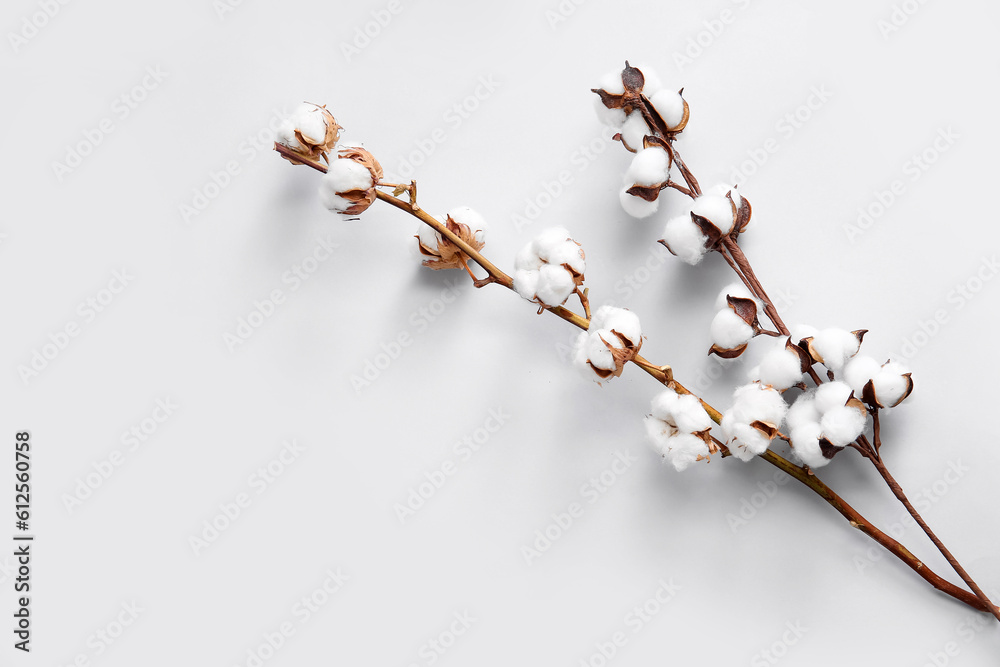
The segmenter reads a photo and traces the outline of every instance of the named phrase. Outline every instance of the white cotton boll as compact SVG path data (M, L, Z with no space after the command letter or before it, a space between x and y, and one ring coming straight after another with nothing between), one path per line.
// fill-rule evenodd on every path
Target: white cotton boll
M561 265L566 264L578 274L585 274L585 263L584 254L581 246L574 241L570 240L565 240L550 251L546 259L550 264Z
M812 347L823 359L823 365L837 373L844 367L845 363L859 351L860 344L856 336L847 330L836 328L830 328L819 331L813 338Z
M595 112L600 123L615 129L620 129L626 120L627 116L624 110L619 108L608 108L603 102L600 97L596 97L594 104Z
M735 298L746 298L756 301L756 299L742 282L732 282L721 290L716 300L715 305L716 310L729 309L727 296L731 296Z
M624 211L629 215L636 218L641 219L648 217L657 211L659 203L659 198L650 202L640 197L629 194L627 191L632 185L628 183L619 193L620 202Z
M816 469L826 465L831 461L823 455L819 440L822 435L822 427L815 423L807 423L793 429L790 436L792 440L792 451L800 461L812 469Z
M540 276L538 270L515 270L513 278L513 285L516 292L523 298L529 300L534 300L538 287Z
M713 343L722 349L735 349L748 342L753 336L753 329L729 307L719 311L712 321L710 329Z
M664 461L672 464L676 471L681 472L693 463L708 458L709 452L707 445L701 438L687 433L680 433L667 440L663 449Z
M553 307L562 305L576 289L576 284L572 275L560 265L546 264L539 269L536 290L537 297L543 304Z
M598 87L613 95L622 95L625 91L620 69L608 73L601 77Z
M874 358L864 355L857 355L846 364L843 375L845 381L854 391L859 398L862 394L864 386L880 372L881 366Z
M641 339L641 328L638 316L629 310L618 308L614 308L605 315L605 328L616 331L630 341L632 345L637 347L640 343ZM616 347L622 347L617 344Z
M671 389L667 389L654 397L651 402L651 415L657 419L665 421L672 421L675 407L680 397L676 392Z
M676 429L671 426L664 421L655 417L650 416L644 419L644 423L649 440L653 450L662 456L664 456L669 446L669 440L677 433Z
M811 326L803 324L796 324L792 326L790 331L792 340L797 343L803 339L813 337L818 333L817 329Z
M515 257L514 264L515 271L530 271L539 269L543 263L534 250L533 243L528 243L519 251Z
M823 384L816 388L814 395L816 406L820 413L825 414L835 408L843 407L851 396L852 391L851 387L844 382L838 381Z
M731 202L723 196L704 194L694 200L691 208L692 212L709 220L725 234L731 232L734 222L734 216Z
M640 113L631 113L622 125L621 132L622 138L629 147L637 151L643 148L643 139L646 135L651 134L650 130Z
M908 388L909 384L903 375L909 371L904 365L898 362L890 361L883 367L873 379L873 387L879 402L886 406L892 406L902 399Z
M778 390L788 389L801 381L802 374L800 358L793 352L787 349L783 345L779 348L773 350L763 357L759 367L758 378L762 384L771 386Z
M622 348L622 343L610 330L602 329L589 336L586 345L586 350L587 358L594 367L606 370L614 371L616 368L612 352L608 348L608 344L616 348Z
M367 168L355 161L346 159L336 159L329 165L328 170L320 179L321 192L325 190L333 193L357 190L367 190L373 186L373 181L371 173Z
M728 413L724 416L722 425L723 431L730 443L730 450L733 455L745 462L752 460L754 456L758 455L766 451L771 442L762 433L745 422L739 421Z
M808 424L818 424L822 417L821 413L817 407L812 394L801 394L791 406L786 413L785 420L790 429L794 430Z
M682 122L684 114L684 102L682 96L676 92L664 89L658 91L654 94L650 96L650 102L670 129L675 128Z
M866 413L854 407L846 406L840 406L825 412L820 423L824 434L830 442L837 446L843 447L852 442L860 436L864 429L866 421Z
M674 422L679 430L686 433L695 433L711 428L713 423L710 417L702 405L699 399L691 395L683 395L678 397L673 409Z
M570 236L569 232L563 227L553 227L544 230L534 238L530 245L533 251L543 260L549 261L549 254L567 240Z
M304 148L295 135L295 123L290 117L281 122L275 134L277 143L287 147L293 150L303 150Z
M440 242L442 239L439 233L427 224L420 223L418 227L418 237L419 243L431 250L436 250L439 246Z
M459 206L449 211L448 215L456 222L467 226L473 233L475 240L480 243L485 242L485 238L488 231L488 225L483 217L469 206Z
M572 357L573 366L579 371L584 378L601 383L602 379L594 371L590 366L587 352L588 352L590 337L587 332L581 332L577 337L574 343Z
M635 154L627 171L625 179L627 183L643 186L651 186L658 185L667 181L669 173L669 158L665 150L657 145L640 150Z
M303 103L296 109L291 118L296 127L303 136L315 143L322 143L326 137L327 125L327 120L323 109L315 104Z
M734 392L734 400L733 413L742 421L749 423L758 420L772 424L779 428L789 408L780 393L757 383L751 383L737 388Z
M695 265L699 263L707 251L705 245L707 238L692 220L689 214L685 214L671 219L666 223L663 234L663 239L677 257L688 264Z

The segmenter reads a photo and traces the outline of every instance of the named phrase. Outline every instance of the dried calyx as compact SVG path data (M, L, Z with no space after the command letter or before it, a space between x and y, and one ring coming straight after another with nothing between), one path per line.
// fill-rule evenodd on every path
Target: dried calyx
M423 266L436 270L451 269L467 269L468 255L457 245L426 224L420 224L417 236L419 253L424 257ZM477 252L484 247L487 224L481 216L469 207L459 207L450 211L445 218L445 227Z

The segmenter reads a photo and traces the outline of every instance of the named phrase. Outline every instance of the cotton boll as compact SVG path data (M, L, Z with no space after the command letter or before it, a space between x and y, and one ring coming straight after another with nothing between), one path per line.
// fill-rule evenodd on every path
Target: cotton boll
M610 108L606 107L600 97L596 97L594 103L595 112L601 124L616 129L620 129L626 120L627 116L624 110L619 108Z
M561 306L575 290L576 286L574 278L565 268L560 265L546 264L541 267L538 272L539 277L536 284L536 296L544 304L551 307Z
M678 93L663 89L650 96L650 102L663 119L669 129L675 128L682 122L684 114L684 102L682 96Z
M321 192L324 190L335 193L370 189L373 184L371 173L367 168L355 161L346 159L336 159L329 165L327 173L321 177Z
M643 139L647 135L652 133L640 113L632 113L627 118L621 128L621 135L624 142L632 149L637 151L643 148Z
M629 310L618 308L614 308L605 315L605 326L608 330L612 329L620 334L630 341L634 347L638 347L641 340L641 330L639 317Z
M707 237L702 233L700 228L691 220L689 213L668 220L663 233L663 240L668 246L670 251L680 259L688 264L695 265L699 263L707 251L706 247Z
M819 442L822 435L822 429L820 425L815 423L805 423L791 431L792 451L801 462L813 469L817 469L826 465L831 461L823 455Z
M818 332L817 329L808 325L800 324L796 324L791 327L791 339L797 343L799 341L806 338L815 337Z
M622 207L627 214L633 217L640 219L646 218L656 212L658 208L659 198L650 202L640 197L629 194L627 191L632 185L628 184L620 191L619 196Z
M745 298L757 301L746 286L741 282L732 282L721 290L716 300L715 305L716 310L729 309L727 296L731 296L735 298Z
M671 388L661 392L654 397L651 402L651 412L652 416L660 420L667 421L672 421L675 407L680 397Z
M857 396L861 396L864 386L880 372L881 366L874 358L863 355L858 355L845 365L843 376L845 381L854 391Z
M687 433L680 433L667 440L663 453L664 461L672 464L676 471L681 472L695 462L709 458L709 451L707 445L701 438Z
M546 261L549 261L549 254L570 237L569 232L563 227L553 227L544 230L534 238L530 245L532 250L537 256Z
M757 383L751 383L737 388L734 392L734 400L733 413L742 421L749 423L757 420L772 424L779 428L789 408L780 393Z
M608 347L609 343L612 347L619 348L623 347L621 342L610 330L602 329L595 332L588 339L586 347L587 357L593 366L600 369L612 371L616 368L613 356Z
M418 227L418 234L417 234L419 243L429 249L434 250L438 248L442 237L437 231L427 224L420 223Z
M549 263L559 265L566 264L578 274L585 274L585 260L583 251L580 245L574 241L566 240L553 248L546 259Z
M843 407L851 396L852 390L850 386L840 380L823 384L816 388L814 395L816 406L820 413L825 414L835 408Z
M687 394L678 397L673 407L673 414L674 422L679 430L686 433L693 433L712 428L713 422L699 399L692 395Z
M835 372L840 371L848 360L858 352L860 344L855 334L840 328L829 328L821 331L813 337L812 348L822 357L824 366Z
M604 380L598 376L591 367L589 363L588 352L590 337L587 332L581 332L577 337L574 343L572 355L573 366L581 373L584 378L600 383Z
M532 243L529 243L520 250L515 257L514 265L515 271L536 271L541 267L543 263L534 250Z
M866 413L852 406L839 406L824 412L822 419L820 423L824 434L829 441L837 446L844 447L859 437L864 429L866 421Z
M516 292L523 298L529 300L534 300L538 287L540 277L538 270L515 270L513 278L513 285Z
M658 185L667 181L669 173L669 158L665 150L657 145L640 150L635 154L627 171L625 179L627 183L643 186L651 186Z
M802 378L801 362L799 357L793 352L783 346L773 350L764 356L760 364L758 378L762 384L771 386L778 390L787 389L800 382Z
M692 212L709 220L725 235L731 231L734 224L734 215L731 202L723 196L704 194L694 200L691 208Z
M885 406L893 406L903 398L909 388L909 383L903 375L909 372L905 365L891 361L884 365L872 381L874 390L879 402Z
M729 350L737 348L745 344L753 338L753 329L731 309L727 307L717 313L712 322L710 328L712 341L718 347Z
M295 135L295 124L291 118L287 118L281 122L275 134L277 143L297 151L305 149Z
M730 443L730 453L746 463L756 456L766 451L771 441L760 432L747 423L735 420L726 415L723 420L722 428Z
M488 230L488 225L485 220L478 212L467 206L459 206L451 210L448 214L455 222L465 225L473 232L475 240L481 243L485 241L485 237Z
M660 455L664 456L669 446L669 441L677 432L676 428L672 427L664 421L655 417L649 416L644 419L644 425L652 448Z
M822 417L821 413L817 407L812 393L801 394L791 406L786 413L785 420L790 429L794 430L808 424L818 424Z

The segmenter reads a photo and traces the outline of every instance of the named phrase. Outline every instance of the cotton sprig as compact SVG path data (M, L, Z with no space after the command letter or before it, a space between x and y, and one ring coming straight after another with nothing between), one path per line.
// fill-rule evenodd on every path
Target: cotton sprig
M655 396L651 404L651 414L645 418L646 430L654 450L668 463L672 464L677 471L683 471L693 462L709 459L710 454L717 453L718 448L709 434L713 422L699 400L691 394L678 395L673 389L668 389Z
M418 241L418 249L423 258L423 266L437 270L458 268L468 270L468 257L456 244L428 225L420 224L416 237ZM445 217L445 227L477 252L484 247L488 225L481 215L468 206L453 208Z
M844 368L844 379L861 398L865 403L874 408L889 408L896 407L912 393L914 386L910 371L901 363L890 360L881 365L871 357L858 354Z
M302 103L291 116L283 121L276 132L276 143L286 147L298 154L314 161L321 159L328 162L327 153L333 149L339 139L341 127L326 107L310 103ZM282 157L294 163L298 163L293 157L282 154Z
M792 442L792 450L801 461L813 469L825 466L837 453L857 439L864 431L868 413L862 402L855 397L850 386L844 382L833 380L799 396L786 415Z
M545 307L560 307L584 283L585 255L580 243L572 239L566 229L558 227L546 230L522 248L515 258L513 281L514 289L524 298Z
M602 306L593 314L587 331L579 334L575 342L572 356L574 365L588 378L602 384L611 378L620 376L626 363L636 358L642 345L642 336L639 318L629 310L610 306Z
M721 426L732 454L743 461L748 461L766 451L780 428L788 408L780 393L774 389L755 382L737 388L734 393L734 405L724 413Z
M664 228L663 237L660 241L672 254L689 264L697 265L708 251L717 249L725 238L736 239L748 226L753 211L748 201L738 193L736 187L716 186L712 190L695 198L685 212L668 220Z
M822 364L835 373L840 372L848 361L858 353L864 336L868 330L860 330L850 331L838 328L830 328L818 330L808 326L802 325L796 328L797 333L800 337L799 345L808 352L813 361Z
M712 343L709 353L724 359L731 359L740 356L747 348L750 340L762 331L758 319L758 302L742 284L734 284L722 289L716 302L718 310L712 321L710 328Z
M628 150L635 152L643 148L645 138L658 131L667 135L662 139L671 139L683 130L689 119L689 108L680 91L675 93L663 89L659 79L650 68L633 67L626 61L624 69L620 72L608 73L600 82L601 87L592 89L599 97L596 107L598 116L602 123L619 130L615 136Z

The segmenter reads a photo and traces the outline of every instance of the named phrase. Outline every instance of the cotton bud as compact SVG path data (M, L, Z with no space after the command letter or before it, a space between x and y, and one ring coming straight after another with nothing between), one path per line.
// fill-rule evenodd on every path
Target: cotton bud
M838 372L842 370L847 362L858 353L864 336L867 330L849 331L837 328L829 328L817 332L813 335L800 340L799 345L808 352L813 361L824 364L831 371Z
M664 229L663 238L658 241L667 248L669 252L688 264L695 265L699 263L709 248L709 239L698 224L696 224L689 213L669 219Z
M574 345L573 362L587 377L599 383L621 375L625 365L637 356L642 344L641 328L638 317L629 310L608 306L603 306L594 313L587 331L580 333Z
M717 453L717 448L709 433L713 422L698 399L690 394L678 395L670 388L653 398L651 409L652 414L646 417L645 424L648 435L655 450L678 471L682 471L695 461L708 460L710 453Z
M748 461L757 455L764 453L777 433L788 409L787 405L778 391L757 383L752 383L738 388L734 393L734 404L724 415L721 425L732 454L744 461Z
M657 145L652 145L637 152L625 176L625 184L620 196L621 203L626 212L636 218L644 218L656 211L658 204L658 195L669 179L670 158L665 149Z
M790 339L786 339L783 345L772 350L764 356L756 370L755 379L780 391L788 389L801 383L802 377L811 364L811 360L801 348L793 344Z
M383 175L382 168L375 158L364 148L351 146L342 148L338 151L338 158L329 165L327 172L321 179L319 190L322 203L330 210L346 215L358 215L369 207L376 200L376 187Z
M428 225L421 224L416 236L420 253L424 256L423 265L435 270L455 268L465 268L468 255L449 239ZM482 216L467 206L452 209L446 216L445 226L475 251L481 250L485 244L485 237L488 226Z
M708 353L727 359L731 359L740 356L747 348L749 342L760 330L757 314L757 305L754 300L740 297L726 296L727 306L717 313L711 324L712 345Z
M667 90L661 90L650 96L650 103L663 121L667 130L674 133L682 131L686 126L690 113L688 104L683 98L681 92L675 92Z
M561 227L547 230L524 247L515 258L513 284L519 295L528 300L549 307L562 306L584 281L585 255L581 245L570 237L567 231Z
M826 465L830 462L835 454L841 450L823 436L823 430L819 423L811 422L792 429L790 437L792 441L792 451L801 462L813 469L817 469Z
M736 219L737 209L732 199L723 196L711 194L705 194L695 199L691 207L692 216L699 216L715 227L718 233L713 235L717 239L729 233L733 228Z
M633 112L627 117L622 126L620 133L616 136L630 152L637 152L643 148L645 137L653 133L640 112Z
M731 296L741 298L754 300L757 304L759 312L761 305L743 282L733 282L721 289L714 304L716 310L724 309L728 307L728 302L727 297Z
M667 139L683 130L689 115L688 106L679 93L664 91L657 76L648 68L633 67L626 61L625 69L620 72L607 75L601 80L601 87L592 89L600 98L596 106L598 115L602 123L620 130L614 139L621 140L628 150L635 152L643 148L645 136L655 134L646 121L646 114L663 134L668 135L660 138Z
M864 387L862 395L865 402L873 407L884 408L896 407L912 393L914 385L911 374L903 364L891 360L886 362L874 376Z
M339 138L341 128L326 107L304 102L295 110L291 116L283 121L276 132L276 143L316 162L321 158L328 162L327 153L333 149ZM293 163L298 162L290 156L281 155Z
M853 442L863 433L867 420L867 410L862 402L855 397L850 387L845 382L835 381L820 385L815 390L802 394L788 410L785 420L791 432L793 450L802 462L814 469L824 465L845 447Z

